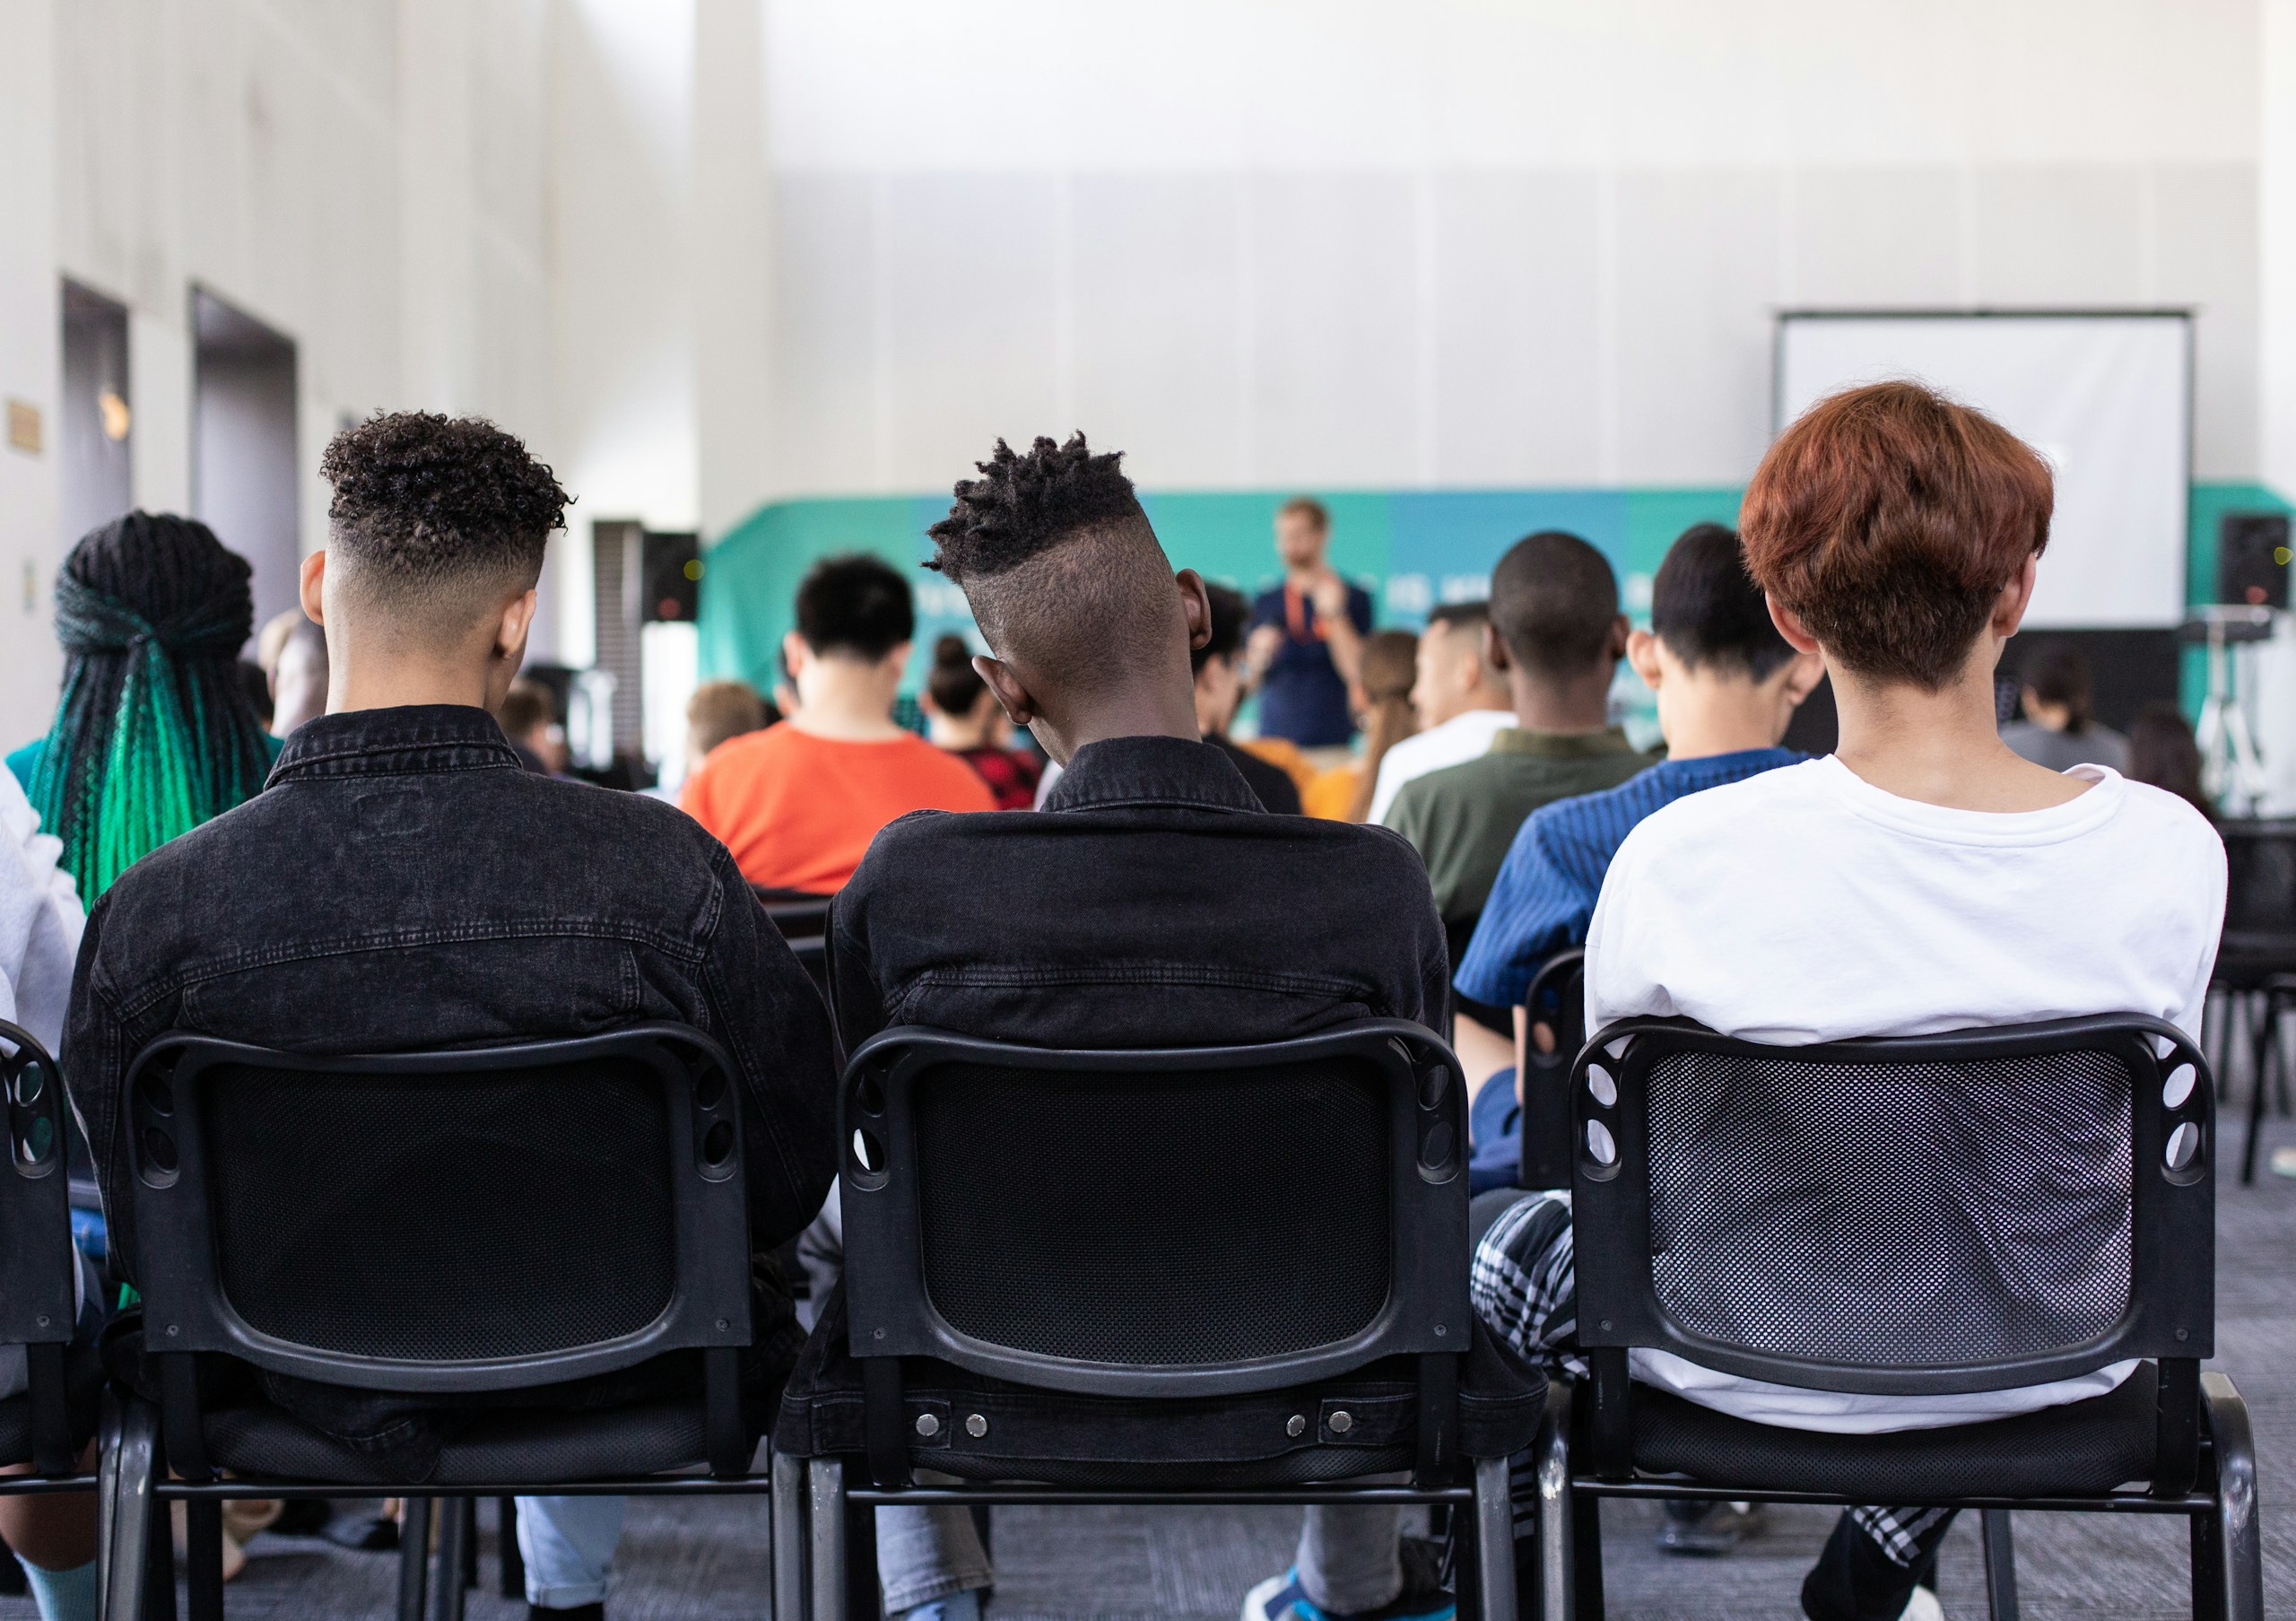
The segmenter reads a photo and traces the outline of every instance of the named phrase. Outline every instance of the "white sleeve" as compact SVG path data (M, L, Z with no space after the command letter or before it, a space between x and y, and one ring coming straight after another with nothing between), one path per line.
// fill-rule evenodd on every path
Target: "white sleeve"
M1367 814L1367 822L1372 824L1384 825L1384 817L1403 784L1397 750L1392 747L1382 759L1375 781L1374 792Z
M2194 811L2187 813L2200 826L2195 859L2191 864L2174 864L2186 875L2176 894L2164 898L2171 908L2187 903L2192 898L2200 898L2201 938L2186 982L2183 1006L2164 1015L2196 1044L2203 1044L2203 1020L2222 936L2228 891L2228 864L2221 836Z
M59 866L61 841L39 831L39 817L13 774L0 769L0 1015L21 1024L54 1052L59 1042L85 918L72 876Z

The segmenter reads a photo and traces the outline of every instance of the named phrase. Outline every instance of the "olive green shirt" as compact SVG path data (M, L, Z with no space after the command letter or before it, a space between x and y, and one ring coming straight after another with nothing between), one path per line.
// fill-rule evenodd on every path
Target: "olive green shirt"
M1660 756L1635 751L1622 729L1614 727L1595 733L1553 733L1509 728L1498 732L1485 754L1464 763L1422 775L1404 785L1385 818L1385 825L1403 834L1419 852L1428 873L1440 917L1448 926L1473 919L1484 906L1505 857L1521 824L1533 812L1550 802L1613 788L1656 763Z

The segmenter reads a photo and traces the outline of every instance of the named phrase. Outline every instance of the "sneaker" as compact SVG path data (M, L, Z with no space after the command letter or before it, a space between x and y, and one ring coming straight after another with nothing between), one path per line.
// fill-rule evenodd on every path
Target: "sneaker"
M1918 1585L1914 1589L1906 1608L1901 1613L1900 1621L1944 1621L1944 1613L1935 1591L1926 1587Z
M1280 1576L1269 1578L1251 1590L1242 1607L1242 1621L1455 1621L1456 1606L1451 1594L1414 1586L1407 1576L1405 1591L1393 1602L1378 1609L1341 1616L1323 1611L1308 1599L1295 1567Z
M2283 1146L2272 1151L2268 1162L2269 1169L2275 1174L2285 1177L2296 1178L2296 1148Z
M1727 1555L1744 1538L1759 1533L1764 1524L1761 1506L1752 1503L1719 1502L1669 1503L1656 1542L1662 1552L1680 1556L1714 1557Z

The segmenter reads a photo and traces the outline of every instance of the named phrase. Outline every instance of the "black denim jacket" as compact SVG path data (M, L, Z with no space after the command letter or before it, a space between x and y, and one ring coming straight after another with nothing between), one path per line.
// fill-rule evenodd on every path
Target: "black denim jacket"
M1102 740L1080 749L1039 812L912 813L884 828L832 909L830 950L832 998L840 1037L848 1050L891 1024L926 1024L1031 1045L1115 1048L1287 1040L1361 1016L1401 1017L1441 1029L1448 980L1445 945L1425 871L1409 842L1386 829L1265 813L1232 763L1216 746L1168 736Z
M645 1020L684 1021L724 1043L741 1070L752 1247L763 1251L800 1231L820 1207L835 1170L832 1041L823 1004L720 843L668 804L527 772L489 714L471 706L419 706L329 714L297 729L258 797L158 850L122 876L90 915L60 1057L103 1189L114 1268L136 1277L135 1209L120 1095L126 1066L153 1037L176 1030L315 1053L390 1050L592 1033ZM399 1466L420 1468L438 1434L410 1417L407 1403L266 1377L270 1395L342 1441L401 1454ZM796 1343L785 1303L760 1316L758 1342L785 1366ZM581 1399L645 1394L646 1381L623 1379Z

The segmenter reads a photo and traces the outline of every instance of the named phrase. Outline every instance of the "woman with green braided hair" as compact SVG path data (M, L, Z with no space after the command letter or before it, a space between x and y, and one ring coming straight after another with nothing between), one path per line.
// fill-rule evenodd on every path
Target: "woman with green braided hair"
M253 626L249 565L196 519L134 511L88 534L68 555L55 584L56 629L68 663L50 733L6 758L48 832L65 846L60 860L91 905L127 867L157 847L259 792L281 745L265 732L239 680L236 659Z

